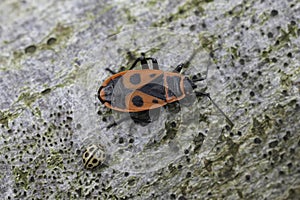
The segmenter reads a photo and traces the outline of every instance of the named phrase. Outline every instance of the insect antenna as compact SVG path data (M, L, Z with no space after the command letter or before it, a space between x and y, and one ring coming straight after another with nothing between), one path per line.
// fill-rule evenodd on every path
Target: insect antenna
M209 93L206 93L195 91L196 96L206 96L212 103L217 109L225 118L227 122L230 125L231 129L234 125L234 124L230 119L223 111L215 102L212 98L211 98ZM196 77L191 79L191 82L194 84L191 84L194 90L197 86L194 83L205 80L207 79L208 73L209 65L207 65L204 77ZM182 66L184 66L190 62L194 57L196 54L200 49L199 47L198 49L196 49L187 61L185 65ZM220 48L217 48L210 53L210 57L213 57L213 52L214 52ZM176 67L178 68L180 65ZM182 67L181 68L182 70Z
M180 73L183 68L187 68L190 64L190 63L194 58L195 56L201 48L197 48L197 49L193 51L193 52L185 62L179 64L173 71L174 72Z
M235 125L234 124L229 118L218 105L214 102L212 98L211 98L209 93L205 93L196 91L196 93L195 91L196 96L206 96L212 103L217 109L226 119L226 120L230 126L231 128Z

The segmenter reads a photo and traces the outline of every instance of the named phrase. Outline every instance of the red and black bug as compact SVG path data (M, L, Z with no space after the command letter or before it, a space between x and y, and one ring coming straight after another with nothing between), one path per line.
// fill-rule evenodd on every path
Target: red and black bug
M233 126L232 122L211 98L208 93L199 92L194 90L196 87L195 82L204 80L205 78L190 79L180 73L185 64L178 65L172 72L168 72L160 70L156 59L151 57L147 58L142 53L142 56L138 58L128 70L117 73L107 68L113 75L104 81L98 91L98 99L107 107L117 111L129 113L134 122L145 125L153 121L149 115L149 111L154 112L165 106L179 102L184 105L188 106L192 104L195 96L207 96L217 108L225 117L231 126ZM142 70L133 70L136 66L139 61L142 66ZM153 69L149 69L148 60L152 61ZM125 120L122 118L118 123ZM107 128L117 124L115 123Z

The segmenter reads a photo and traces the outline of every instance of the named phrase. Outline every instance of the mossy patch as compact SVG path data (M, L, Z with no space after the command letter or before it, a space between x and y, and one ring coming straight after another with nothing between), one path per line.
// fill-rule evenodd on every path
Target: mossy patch
M61 153L59 151L51 150L51 154L47 157L47 160L46 158L48 168L53 168L58 167L62 169L63 169L64 165L63 164L63 159Z
M17 183L25 189L28 189L28 175L29 173L25 170L18 167L14 167L13 172L15 178L15 182Z

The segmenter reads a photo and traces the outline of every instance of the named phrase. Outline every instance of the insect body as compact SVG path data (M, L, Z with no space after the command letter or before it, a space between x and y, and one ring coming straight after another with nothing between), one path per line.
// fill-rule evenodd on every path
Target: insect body
M103 147L99 145L93 144L88 147L87 148L84 152L82 157L83 159L84 166L85 168L90 169L94 168L99 165L103 164L106 158L106 155Z
M204 80L203 78L191 80L179 73L185 64L178 65L172 72L166 72L159 69L156 59L152 58L146 58L142 53L142 56L136 60L130 69L116 73L109 69L108 69L113 75L104 81L98 91L98 98L105 106L111 109L122 112L128 112L133 120L134 121L143 125L150 123L149 111L159 109L159 108L169 104L179 102L184 105L191 105L195 96L207 96L217 108L226 118L233 127L232 123L229 119L217 105L213 102L208 93L205 93L194 91L196 87L195 82ZM141 62L142 68L141 70L132 70L138 62ZM153 69L149 69L147 60L152 60Z
M106 80L99 89L99 100L111 109L123 112L140 112L158 108L170 103L181 100L186 97L187 94L191 93L192 89L192 82L181 74L173 72L165 72L161 70L154 70L147 69L143 70L135 70L125 71L115 74Z

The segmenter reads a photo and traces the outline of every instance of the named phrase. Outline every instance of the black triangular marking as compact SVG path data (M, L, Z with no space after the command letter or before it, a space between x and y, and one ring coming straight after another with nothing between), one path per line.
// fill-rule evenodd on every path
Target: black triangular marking
M163 80L164 74L160 74L157 78L154 79L150 82L146 84L142 87L138 89L140 91L151 96L164 100L166 100L166 94L164 84L164 78Z

